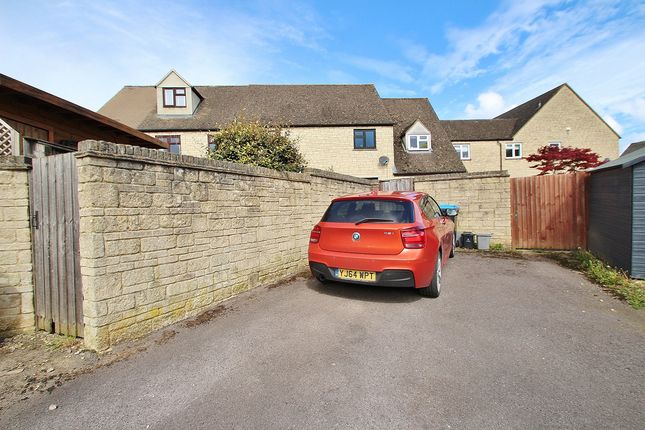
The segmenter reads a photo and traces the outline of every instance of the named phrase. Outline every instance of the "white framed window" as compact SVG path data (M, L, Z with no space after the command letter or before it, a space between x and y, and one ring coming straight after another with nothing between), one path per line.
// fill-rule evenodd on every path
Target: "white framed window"
M456 151L459 155L461 160L470 160L470 144L462 143L458 143L460 144L453 144L454 147Z
M548 144L549 147L552 148L556 148L560 149L561 147L562 146L560 141L549 141Z
M431 146L431 139L430 135L422 134L424 135L418 134L420 135L407 135L407 149L411 151L426 151L430 150Z
M522 157L522 144L520 143L507 143L505 146L505 158L508 159L521 159Z

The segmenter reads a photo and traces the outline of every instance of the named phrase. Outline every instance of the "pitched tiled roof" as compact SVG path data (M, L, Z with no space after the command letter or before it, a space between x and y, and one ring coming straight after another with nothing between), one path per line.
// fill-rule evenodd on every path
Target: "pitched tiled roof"
M504 119L478 120L442 120L441 124L449 135L451 141L477 141L500 140L508 140L512 139L516 121L516 119Z
M155 88L150 86L146 87L128 86L123 88L102 107L97 112L116 120L133 128L138 128L142 121L150 114L156 111L156 92Z
M645 148L645 141L641 141L639 142L635 142L629 145L621 155L626 155L631 153L642 148Z
M437 116L427 99L397 98L385 99L383 101L394 122L394 159L398 175L427 174L465 172L465 168L454 148L446 132L441 125ZM423 152L411 153L406 151L403 140L407 129L419 119L423 125L430 130L432 151L428 153Z
M533 116L543 106L563 87L568 84L565 83L530 100L512 109L497 116L496 119L517 119L513 130L513 134L520 130Z
M634 150L629 153L624 153L620 157L616 159L603 164L591 170L592 173L595 172L618 167L626 168L640 163L645 162L645 147L641 147Z
M195 113L189 116L178 116L158 115L156 111L156 95L154 87L125 87L106 104L99 112L107 114L112 113L125 123L134 124L138 129L146 131L175 130L214 130L241 115L250 120L259 120L297 126L368 125L389 125L393 123L381 99L373 85L249 85L247 86L200 86L194 87L203 98Z

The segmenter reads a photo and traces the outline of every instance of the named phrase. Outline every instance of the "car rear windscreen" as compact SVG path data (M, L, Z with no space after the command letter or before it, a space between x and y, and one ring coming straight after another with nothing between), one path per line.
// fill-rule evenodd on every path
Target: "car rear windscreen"
M358 222L385 223L412 223L414 219L412 202L397 200L377 200L362 199L358 200L345 200L337 201L332 203L323 217L322 222L356 223Z

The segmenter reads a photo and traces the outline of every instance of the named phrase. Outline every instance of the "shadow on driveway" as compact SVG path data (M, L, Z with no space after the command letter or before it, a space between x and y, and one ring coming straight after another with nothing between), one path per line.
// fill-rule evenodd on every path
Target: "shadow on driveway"
M409 288L383 287L378 286L333 282L323 283L313 278L305 281L308 288L320 294L354 300L369 302L392 303L411 303L423 299L414 288Z

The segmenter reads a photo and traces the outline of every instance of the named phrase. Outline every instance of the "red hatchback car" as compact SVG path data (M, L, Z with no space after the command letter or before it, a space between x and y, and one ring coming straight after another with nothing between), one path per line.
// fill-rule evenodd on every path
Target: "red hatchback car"
M412 287L417 289L422 296L438 297L440 293L442 268L450 257L454 256L455 239L454 222L443 213L434 199L425 193L417 192L372 192L335 198L320 221L311 231L308 255L311 272L321 282L334 281L397 287Z

